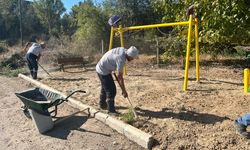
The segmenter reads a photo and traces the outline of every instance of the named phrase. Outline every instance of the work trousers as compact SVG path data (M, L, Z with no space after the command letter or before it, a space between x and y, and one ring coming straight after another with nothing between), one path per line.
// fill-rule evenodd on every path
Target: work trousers
M38 65L37 58L39 58L35 55L31 53L27 53L26 56L26 58L30 72L31 75L33 79L37 79Z
M99 78L101 82L101 87L100 100L99 102L100 106L107 106L108 111L111 112L115 112L115 105L114 107L115 103L114 101L116 94L116 88L113 78L111 74L106 75L102 75L98 73L97 73Z

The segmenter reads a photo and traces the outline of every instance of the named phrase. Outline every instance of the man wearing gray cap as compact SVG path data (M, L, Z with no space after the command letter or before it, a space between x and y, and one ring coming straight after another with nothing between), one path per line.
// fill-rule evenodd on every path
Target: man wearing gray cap
M101 109L107 109L109 113L117 113L115 109L115 101L114 101L116 94L116 88L112 75L111 76L112 71L117 71L118 77L118 81L121 86L122 92L122 94L125 98L128 97L128 94L125 87L124 83L123 74L123 69L125 64L125 60L130 61L139 57L138 56L139 52L137 48L133 46L132 46L128 49L126 49L122 47L120 47L112 49L105 53L96 66L96 70L99 78L101 82L101 92L100 96L99 105Z

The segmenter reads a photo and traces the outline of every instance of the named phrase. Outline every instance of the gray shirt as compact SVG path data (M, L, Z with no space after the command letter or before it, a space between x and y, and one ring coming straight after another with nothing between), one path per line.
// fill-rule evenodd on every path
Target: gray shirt
M31 47L28 49L27 53L31 53L37 56L41 53L42 49L40 44L36 43L33 43Z
M126 57L125 58L126 52L125 54L126 49L121 47L116 48L112 49L105 53L98 63L97 62L96 69L97 73L101 74L102 75L107 75L112 73L112 71L116 71L123 72L123 68L125 63Z

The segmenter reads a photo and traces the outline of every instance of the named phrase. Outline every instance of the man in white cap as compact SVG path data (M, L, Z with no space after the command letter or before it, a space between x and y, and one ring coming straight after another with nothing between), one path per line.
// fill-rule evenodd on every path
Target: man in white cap
M125 60L130 61L138 57L139 52L137 48L133 46L132 46L128 49L126 49L122 47L120 47L112 49L105 53L96 66L96 70L99 78L101 82L101 92L100 96L99 105L101 109L107 109L109 113L117 113L115 109L115 104L116 88L112 75L112 71L117 71L118 77L118 82L120 83L122 91L122 94L125 98L128 97L128 94L125 87L124 83L123 74L123 69L125 64Z
M39 43L41 44L35 43L30 43L32 44L31 46L28 50L25 57L26 57L27 62L30 72L31 75L33 79L37 79L38 65L38 60L39 60L41 56L41 52L46 46L44 42ZM26 44L25 48L26 50L26 48L28 44Z

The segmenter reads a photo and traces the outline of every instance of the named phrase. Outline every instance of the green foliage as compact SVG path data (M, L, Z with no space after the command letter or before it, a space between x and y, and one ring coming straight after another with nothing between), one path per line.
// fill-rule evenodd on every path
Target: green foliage
M74 35L74 37L76 40L76 44L80 46L79 49L82 51L88 51L95 52L99 50L100 50L101 44L101 40L105 39L107 43L108 39L108 37L110 28L107 24L108 17L107 17L103 15L100 7L94 5L94 3L90 0L86 0L78 5L77 7L76 4L73 8L73 12L75 13L77 21L77 27L78 27Z
M106 0L103 2L103 6L107 15L110 16L114 15L118 15L122 17L122 24L125 24L126 26L141 25L152 24L150 23L156 22L157 18L155 12L154 14L153 8L151 4L152 2L149 0Z
M240 0L242 1L234 0L215 0L211 1L205 0L201 0L197 1L193 0L183 1L161 0L156 0L154 3L154 7L157 12L161 12L165 14L161 21L168 22L183 21L187 20L187 16L185 16L186 9L192 4L195 4L195 8L199 18L202 22L201 26L203 31L200 31L200 35L203 41L203 42L211 44L220 43L226 43L224 44L230 43L245 44L250 42L250 25L249 27L250 19L250 10L249 12L250 5L250 1L246 0Z
M17 0L0 0L0 35L0 39L3 39L7 37L18 37L19 34L18 33L19 22L17 14L18 10L18 5Z
M24 68L25 62L21 54L16 53L14 54L9 58L0 62L0 74L3 75L11 77L16 77L19 73L23 73L26 72L26 69Z
M217 0L215 1L211 1L204 3L200 3L201 8L201 12L203 15L203 25L204 29L205 30L201 31L201 35L205 38L203 39L211 44L219 42L226 43L233 43L244 44L250 41L250 33L249 35L250 28L249 23L250 12L249 10L250 6L250 2L247 0L240 0L242 1L234 0L225 0L223 1Z
M16 53L14 54L9 58L1 62L0 61L0 66L2 67L6 67L12 69L16 69L24 66L25 64L24 58L23 58L21 54L18 54Z
M19 73L25 73L26 71L26 69L24 68L11 69L11 67L7 66L0 69L0 75L2 75L10 77L17 77Z
M23 16L22 19L23 29L23 33L24 37L28 37L32 35L39 35L45 32L46 32L46 28L43 27L41 21L39 17L38 18L35 12L35 8L33 7L33 3L28 1L23 1L22 8L22 12Z
M128 113L123 114L120 116L122 121L123 121L129 124L132 124L135 120L133 112L133 108L130 107Z
M123 18L120 23L123 27L171 22L187 21L186 10L193 3L199 19L199 39L202 52L208 53L215 56L219 54L233 54L235 45L249 44L250 40L250 0L215 0L211 1L205 0L153 0L104 0L97 5L94 0L85 0L76 5L72 8L72 12L63 14L65 10L64 6L61 0L40 0L28 1L22 0L23 37L27 39L31 35L44 35L44 37L55 37L58 42L61 46L69 45L75 48L68 51L76 51L80 54L91 53L95 53L101 49L101 41L104 41L105 50L108 48L110 28L107 22L110 17L114 15L119 15ZM187 27L181 26L174 27L146 30L124 32L124 40L135 42L138 38L142 41L150 40L154 39L155 34L163 39L160 43L160 49L164 50L163 58L167 60L173 57L179 57L185 55L186 45L186 35L177 34L187 30ZM18 0L0 0L0 40L10 41L15 44L20 37L20 22L19 5ZM119 46L119 35L114 42L114 46ZM145 46L140 43L139 47Z
M40 20L41 22L48 30L49 35L57 35L60 31L60 19L61 15L65 12L66 8L65 10L63 3L62 4L61 0L35 0L33 5L35 12L37 16Z
M64 14L61 20L61 30L63 35L66 35L70 37L76 32L77 28L77 20L75 18L73 13L69 14L65 13L67 14Z
M15 43L18 38L20 38L20 12L18 0L0 0L0 39L8 40L8 44L11 44ZM43 33L43 29L40 23L40 21L37 17L32 6L32 2L28 1L21 0L22 12L23 37L28 37L33 34Z
M186 46L186 42L182 39L176 36L171 36L171 35L167 38L162 40L159 45L160 49L163 49L164 51L163 55L162 53L162 58L163 62L164 62L176 57L181 57L185 56Z
M0 43L0 54L4 53L8 51L8 49L5 45Z

